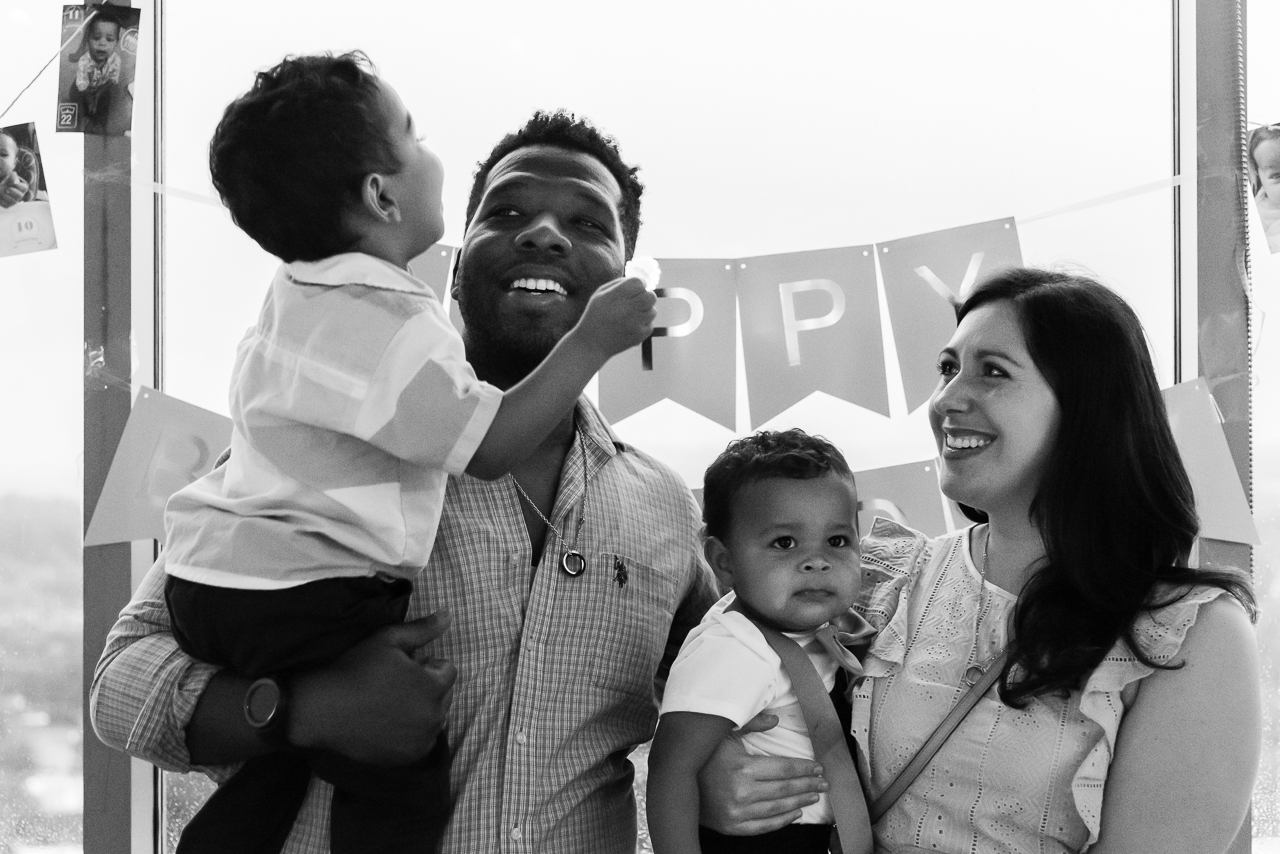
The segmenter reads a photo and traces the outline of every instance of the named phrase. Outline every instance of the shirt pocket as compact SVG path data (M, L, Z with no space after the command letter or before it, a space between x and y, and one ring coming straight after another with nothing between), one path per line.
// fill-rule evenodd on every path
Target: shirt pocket
M665 649L677 603L675 581L667 574L635 559L615 553L602 552L597 555L590 570L594 576L591 627L584 645L592 657L588 678L595 687L637 696L652 697L654 680Z

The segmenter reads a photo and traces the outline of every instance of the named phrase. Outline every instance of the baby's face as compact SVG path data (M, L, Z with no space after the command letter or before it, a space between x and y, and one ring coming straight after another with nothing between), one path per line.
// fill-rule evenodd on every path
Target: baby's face
M1272 207L1280 207L1280 139L1267 139L1258 144L1255 148L1253 154L1261 184L1258 196L1260 201L1265 199Z
M746 484L734 498L731 528L721 544L709 547L709 556L720 573L730 577L736 594L765 617L793 631L814 629L848 610L857 592L860 574L856 491L852 480L831 473L813 479L770 478Z
M11 137L5 134L0 134L0 181L7 178L15 171L19 149L16 141Z
M119 35L119 28L116 23L105 21L95 21L90 24L89 52L95 63L102 64L116 51Z

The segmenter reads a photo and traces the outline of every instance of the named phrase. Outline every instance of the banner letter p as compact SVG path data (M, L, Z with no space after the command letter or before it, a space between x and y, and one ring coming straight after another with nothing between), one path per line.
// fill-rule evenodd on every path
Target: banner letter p
M779 287L784 332L789 365L798 367L801 362L798 337L799 332L819 329L831 326L838 322L844 314L846 303L844 293L835 282L827 279L814 279L793 282L781 283ZM826 314L818 317L797 320L795 314L794 296L799 292L815 290L826 291L832 299L832 309Z

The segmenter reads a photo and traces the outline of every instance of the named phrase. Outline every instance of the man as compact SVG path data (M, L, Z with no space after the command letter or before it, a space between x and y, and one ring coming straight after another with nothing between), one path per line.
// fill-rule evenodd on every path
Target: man
M633 852L636 844L629 750L650 738L656 721L655 692L684 635L715 599L714 583L700 555L697 506L674 472L613 437L598 412L583 399L542 444L507 477L491 482L451 477L432 561L416 584L408 622L375 635L330 666L288 679L279 698L262 685L253 692L255 729L245 711L250 681L181 656L173 642L160 589L163 567L154 567L111 633L95 674L91 697L92 724L103 741L172 770L226 774L220 767L264 752L277 742L332 749L359 760L385 764L405 763L424 755L444 722L453 754L454 814L442 848L447 851ZM536 114L526 126L502 141L476 174L453 292L463 316L468 357L480 377L504 389L521 379L575 322L596 286L620 276L635 247L642 187L610 139L568 114ZM314 779L284 851L327 852L329 786Z

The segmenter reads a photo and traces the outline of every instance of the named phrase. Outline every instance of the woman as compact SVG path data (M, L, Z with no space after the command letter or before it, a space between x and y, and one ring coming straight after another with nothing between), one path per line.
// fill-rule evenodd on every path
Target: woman
M868 678L854 696L853 729L871 756L862 769L873 797L881 793L964 691L966 674L1010 650L1000 679L875 828L877 851L1210 852L1225 851L1243 822L1257 768L1261 722L1257 656L1250 623L1254 605L1246 577L1236 572L1186 568L1197 527L1191 487L1174 444L1140 324L1124 301L1093 280L1058 272L1014 268L978 286L958 309L959 328L939 358L940 381L929 405L944 492L980 524L935 540L881 519L863 541L865 587L857 609L881 630L865 659ZM790 820L819 787L803 761L745 758L726 743L703 778L704 823L725 833L759 833Z

